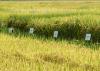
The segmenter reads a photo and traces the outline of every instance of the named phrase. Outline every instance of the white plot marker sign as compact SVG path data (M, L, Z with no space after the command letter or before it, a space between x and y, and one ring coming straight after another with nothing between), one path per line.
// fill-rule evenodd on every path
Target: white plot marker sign
M85 39L86 41L90 41L91 39L91 34L86 34Z
M14 28L9 28L8 31L9 33L13 33L14 32Z
M58 37L58 31L54 31L54 33L53 37L56 38Z
M34 28L30 28L29 33L32 34L33 34L34 30Z

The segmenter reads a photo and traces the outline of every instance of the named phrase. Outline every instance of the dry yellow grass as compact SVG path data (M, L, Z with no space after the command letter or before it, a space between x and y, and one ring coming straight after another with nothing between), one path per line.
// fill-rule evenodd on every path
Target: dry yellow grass
M2 33L0 35L0 71L98 71L100 70L99 66L100 67L100 50L99 47L100 47L99 45L97 50L91 49L96 46L95 45L91 46L92 48L87 48L90 46L86 46L82 44L70 43L67 41L61 40L63 41L56 41L48 39L49 40L45 39L45 40L41 38L33 38L33 39L30 37L21 37L17 36L17 37L12 36Z

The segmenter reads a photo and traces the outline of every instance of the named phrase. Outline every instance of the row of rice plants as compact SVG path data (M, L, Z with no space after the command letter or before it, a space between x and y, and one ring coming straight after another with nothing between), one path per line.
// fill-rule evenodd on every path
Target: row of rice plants
M48 18L46 17L43 18L38 16L36 17L35 17L31 15L12 15L14 16L10 16L6 22L6 25L4 26L9 27L13 27L20 30L21 31L26 31L31 27L32 27L36 30L35 31L34 33L39 35L42 36L50 37L52 36L54 31L59 31L59 36L58 36L59 38L70 39L80 39L78 40L84 39L86 33L91 33L92 35L92 41L94 42L98 42L96 41L100 42L100 26L99 22L100 23L99 19L96 18L98 17L93 16L89 15L91 16L71 16L67 18L65 19L67 20L63 20L59 18L55 17Z

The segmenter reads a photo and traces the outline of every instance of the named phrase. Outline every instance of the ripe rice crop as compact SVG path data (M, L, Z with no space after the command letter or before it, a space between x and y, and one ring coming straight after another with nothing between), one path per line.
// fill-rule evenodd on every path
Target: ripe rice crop
M79 2L73 1L0 1L0 71L100 71L100 44L96 42L99 42L100 42L100 2L86 1L77 1ZM95 42L96 43L90 43L82 41L86 38L85 37L86 33L91 33L92 35L91 42ZM52 38L53 36L54 31L58 31L58 38L56 39ZM29 29L33 27L35 30L33 34L29 34ZM7 32L9 32L8 28L10 28L10 33Z
M91 33L92 35L92 41L96 41L94 42L100 41L100 26L99 28L100 24L99 23L100 21L95 18L95 16L71 16L65 19L65 20L59 18L63 18L61 17L53 17L53 20L52 17L48 18L43 17L42 19L42 17L38 18L40 17L35 17L31 15L32 16L23 16L16 15L14 16L9 17L7 23L7 27L13 27L19 29L21 30L19 31L25 31L31 27L32 27L37 31L33 32L39 35L42 35L48 37L52 36L52 35L55 30L59 31L59 38L74 39L84 39L86 33Z

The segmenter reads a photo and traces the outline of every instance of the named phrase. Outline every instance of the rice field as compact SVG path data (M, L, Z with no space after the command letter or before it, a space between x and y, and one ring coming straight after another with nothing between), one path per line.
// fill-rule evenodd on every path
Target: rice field
M32 70L37 71L99 71L100 69L100 56L99 51L100 53L99 44L98 46L94 44L89 45L85 45L85 43L81 41L76 41L76 43L73 39L73 41L69 41L59 40L55 41L54 39L47 39L39 38L35 36L33 37L17 36L12 36L7 34L1 33L0 36L0 71L34 71Z
M100 71L100 44L96 43L100 41L100 2L98 1L92 2L94 1L77 1L79 2L71 1L44 1L0 1L0 71ZM92 35L92 39L93 43L89 43L84 41L84 37L86 33L91 33ZM57 30L61 33L59 33L59 38L56 40L52 37L55 30ZM30 27L34 27L36 31L31 36L28 32L28 31ZM8 31L9 26L10 27L14 27L15 31L14 32L9 34ZM61 38L64 37L63 39Z
M0 15L2 16L6 16L7 14L7 16L11 14L26 14L24 15L28 14L39 15L37 16L42 15L47 15L52 17L52 13L54 16L59 15L57 16L62 15L64 17L66 17L66 15L70 16L71 14L71 16L75 15L79 16L77 15L97 15L98 17L100 10L99 11L100 7L100 6L99 2L100 3L99 1L95 2L94 0L94 2L90 1L92 2L87 1L83 2L85 1L80 2L82 1L74 2L76 1L20 1L22 2L16 1L1 1L0 4Z

